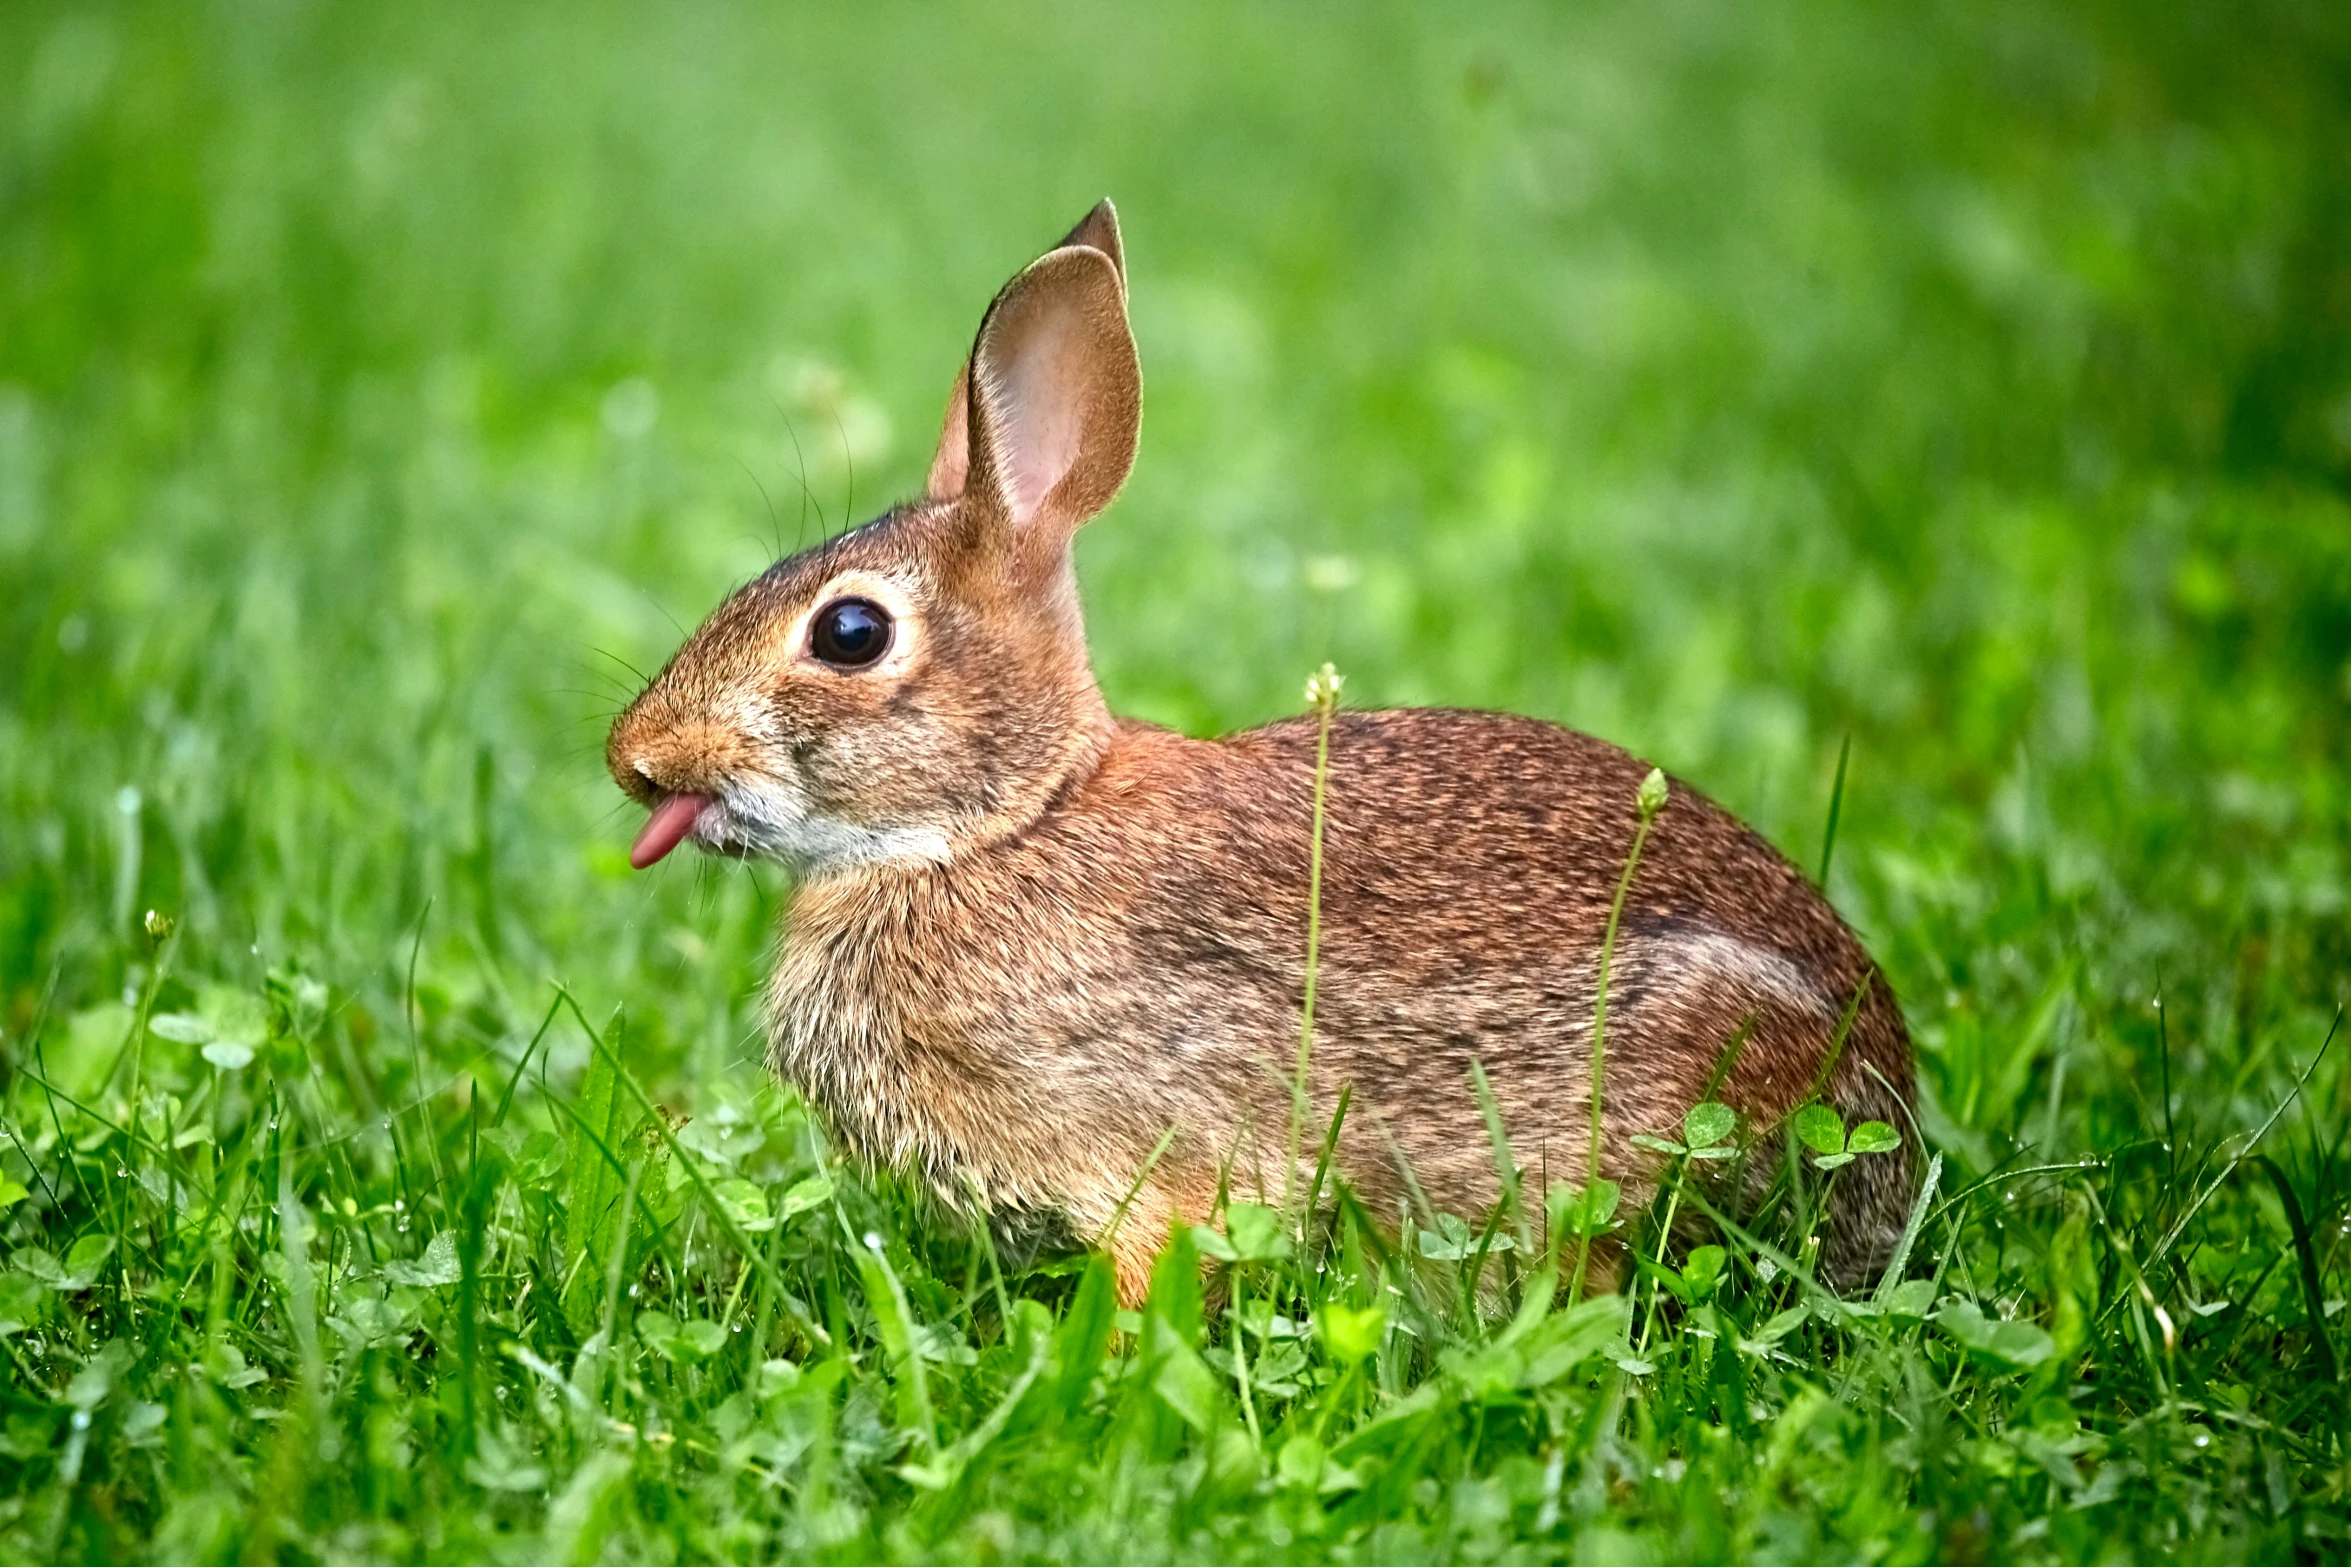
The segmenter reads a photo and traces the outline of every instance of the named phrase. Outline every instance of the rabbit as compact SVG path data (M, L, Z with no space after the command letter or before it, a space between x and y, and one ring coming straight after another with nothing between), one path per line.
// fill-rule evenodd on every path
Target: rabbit
M1123 1303L1138 1305L1175 1224L1211 1222L1227 1196L1275 1200L1310 1173L1344 1090L1335 1166L1374 1215L1491 1213L1502 1186L1471 1064L1481 1063L1521 1171L1582 1183L1589 1158L1591 1049L1603 928L1631 846L1645 764L1604 741L1529 717L1453 710L1340 711L1330 723L1308 1135L1291 1139L1307 935L1317 723L1311 716L1212 741L1113 716L1091 671L1071 553L1073 535L1121 490L1137 451L1141 384L1118 220L1107 200L995 295L953 390L924 495L769 569L723 602L613 723L608 770L650 814L630 858L644 869L679 845L782 862L797 877L765 998L772 1063L859 1156L919 1177L953 1211L1107 1248ZM1759 836L1684 784L1672 783L1623 904L1604 1039L1602 1173L1622 1183L1627 1209L1656 1191L1665 1157L1632 1139L1670 1134L1709 1083L1776 1155L1779 1123L1815 1092L1846 1115L1905 1124L1914 1086L1909 1035L1886 979L1813 885ZM1832 1183L1821 1262L1831 1278L1862 1279L1884 1265L1910 1200L1908 1133L1902 1149L1854 1161ZM1590 1278L1605 1289L1620 1258L1600 1257Z

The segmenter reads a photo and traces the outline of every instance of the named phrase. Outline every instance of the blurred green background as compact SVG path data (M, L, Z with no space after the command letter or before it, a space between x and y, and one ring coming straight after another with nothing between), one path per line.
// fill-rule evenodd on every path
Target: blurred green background
M551 975L633 1015L632 1044L687 1106L757 1055L752 993L779 885L770 873L683 863L631 878L620 853L633 826L597 756L605 718L732 583L919 485L947 383L991 290L1106 192L1125 216L1148 404L1140 467L1078 552L1100 672L1115 707L1205 734L1292 712L1304 671L1334 659L1354 701L1512 707L1592 729L1689 776L1812 865L1842 742L1853 754L1833 892L1887 962L1926 1048L1931 1128L1970 1160L2133 1135L2155 1117L2150 994L2169 988L2182 1103L2220 1127L2257 1115L2345 990L2351 652L2351 11L2339 5L1675 3L1534 6L175 6L0 8L0 1031L19 1040L42 1007L76 1022L56 1070L103 1067L150 952L138 915L176 914L188 980L250 989L273 967L326 982L364 1053L415 962L427 1043L455 1054L525 1031Z
M0 1353L0 1559L495 1558L712 1550L763 1560L779 1538L919 1556L929 1530L990 1561L1012 1541L1073 1561L1344 1530L1362 1560L1635 1547L1601 1522L1647 1527L1665 1558L1932 1560L2255 1554L2342 1537L2344 1407L2328 1319L2351 1268L2351 1084L2339 1046L2253 1164L2235 1140L2281 1104L2351 987L2351 18L2342 1L1368 5L63 4L0 0ZM1885 963L1920 1041L1922 1119L1957 1194L1915 1261L1939 1325L1804 1317L1760 1267L1732 1326L1661 1339L1654 1382L1572 1441L1447 1383L1485 1331L1465 1294L1460 1340L1390 1334L1378 1393L1299 1394L1280 1418L1339 1440L1422 1397L1452 1399L1370 1493L1292 1496L1255 1465L1217 1502L1147 1353L1071 1348L1055 1416L1001 1443L972 1496L923 1499L890 1467L931 1422L903 1403L925 1357L950 1432L977 1432L1061 1283L1050 1266L988 1296L957 1235L886 1182L831 1189L799 1114L761 1086L756 989L785 887L774 871L676 858L639 877L599 746L611 713L734 583L918 487L950 379L991 292L1107 192L1123 213L1148 405L1135 479L1078 548L1098 668L1115 707L1205 734L1296 712L1306 671L1333 660L1353 701L1511 707L1617 739L1720 797L1811 870L1850 744L1830 891ZM472 1086L516 1077L559 981L691 1128L644 1234L559 1108L616 1103L579 1029L558 1025L494 1147ZM794 1334L679 1189L705 1162L779 1220L772 1250L836 1335ZM868 1223L905 1275L927 1348L885 1343Z

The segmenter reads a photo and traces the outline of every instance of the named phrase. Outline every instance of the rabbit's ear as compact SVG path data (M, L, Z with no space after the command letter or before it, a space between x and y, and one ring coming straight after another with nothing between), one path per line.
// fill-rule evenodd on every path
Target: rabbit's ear
M1082 246L1100 251L1110 259L1123 293L1126 282L1123 249L1115 208L1109 198L1104 198L1077 224L1061 242L1063 247Z
M970 366L968 360L957 374L943 422L939 444L929 471L926 489L928 498L935 501L953 500L963 495L969 470L969 394Z
M1111 502L1131 468L1140 428L1140 374L1121 281L1110 255L1091 244L1059 247L1028 267L997 296L983 322L965 379L967 448L963 494L1021 535L1055 545ZM953 417L933 481L950 476Z
M943 421L940 439L928 477L925 493L934 501L953 500L963 495L970 473L971 435L970 401L971 365L968 360L958 373ZM1126 282L1122 244L1115 208L1105 197L1066 235L1057 249L1081 248L1097 251L1109 260L1119 289L1122 323ZM1126 440L1131 464L1132 435ZM1001 296L990 316L1005 303ZM1109 488L1113 494L1118 486L1115 479ZM1132 355L1131 337L1126 351Z

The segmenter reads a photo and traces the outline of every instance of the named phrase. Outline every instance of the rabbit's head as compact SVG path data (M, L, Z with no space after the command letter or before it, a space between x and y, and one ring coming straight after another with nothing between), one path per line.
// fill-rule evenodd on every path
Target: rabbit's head
M953 394L924 496L819 547L781 562L731 596L686 642L612 727L606 762L622 789L653 812L631 855L641 869L687 839L713 851L778 858L806 874L851 864L947 858L961 842L1021 828L1106 746L1112 729L1087 658L1069 552L1074 530L1109 504L1131 468L1139 430L1140 374L1126 315L1122 256L1113 209L1104 201L1061 244L1021 272L992 301Z

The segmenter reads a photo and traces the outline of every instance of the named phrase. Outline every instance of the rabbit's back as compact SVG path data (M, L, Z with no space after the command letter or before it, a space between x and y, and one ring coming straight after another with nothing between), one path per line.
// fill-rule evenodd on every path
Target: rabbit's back
M872 1156L922 1168L949 1198L1068 1216L1080 1233L1098 1233L1168 1128L1177 1129L1134 1222L1205 1213L1219 1184L1279 1194L1303 990L1315 725L1301 720L1214 742L1126 723L1096 768L1033 823L933 866L873 868L822 879L802 889L771 993L778 1062ZM1495 1166L1469 1072L1483 1064L1522 1168L1581 1179L1588 1150L1591 1046L1603 930L1632 839L1642 763L1603 741L1532 719L1440 709L1342 715L1330 734L1313 1081L1317 1123L1353 1090L1341 1150L1346 1173L1375 1205L1405 1200L1404 1165L1438 1208L1473 1214L1494 1198ZM1626 901L1614 956L1602 1091L1605 1171L1641 1190L1652 1163L1630 1138L1671 1131L1708 1081L1759 1125L1792 1109L1816 1085L1842 1023L1847 1039L1824 1091L1850 1115L1895 1118L1909 1088L1908 1048L1894 1000L1846 926L1785 859L1717 806L1677 785L1656 822ZM1902 1215L1904 1162L1880 1158L1845 1171L1830 1261L1858 1272L1882 1253Z

